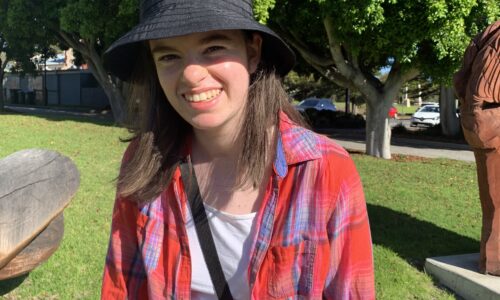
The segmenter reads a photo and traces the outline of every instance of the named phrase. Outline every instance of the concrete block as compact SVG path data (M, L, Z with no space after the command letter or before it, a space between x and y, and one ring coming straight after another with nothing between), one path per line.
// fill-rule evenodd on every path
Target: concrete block
M460 296L467 300L500 300L500 277L478 273L478 267L479 253L427 258L425 264L425 271L434 277L442 284Z

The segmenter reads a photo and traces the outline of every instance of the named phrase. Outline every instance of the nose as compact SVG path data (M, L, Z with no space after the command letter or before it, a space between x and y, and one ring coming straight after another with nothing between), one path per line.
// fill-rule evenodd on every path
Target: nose
M206 67L198 63L190 63L185 66L182 76L182 81L190 85L191 85L195 86L206 78L208 74L208 71Z

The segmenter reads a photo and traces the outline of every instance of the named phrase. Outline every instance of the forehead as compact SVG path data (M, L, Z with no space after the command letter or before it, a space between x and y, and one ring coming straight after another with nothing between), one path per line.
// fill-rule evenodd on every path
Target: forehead
M166 47L177 48L183 45L201 45L219 41L234 42L239 42L244 43L245 40L243 31L239 30L218 30L214 31L211 31L195 33L179 36L161 39L149 40L149 45L153 51L156 46Z

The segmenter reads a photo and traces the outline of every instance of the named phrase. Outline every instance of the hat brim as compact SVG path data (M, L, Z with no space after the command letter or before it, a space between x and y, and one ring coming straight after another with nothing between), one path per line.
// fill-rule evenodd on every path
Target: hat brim
M104 54L104 65L107 70L120 79L125 81L130 78L134 64L132 61L137 58L140 50L140 42L155 39L167 38L185 35L198 32L204 32L216 30L236 30L255 31L260 33L263 38L262 55L262 59L266 67L275 69L280 76L284 76L293 68L295 61L295 54L281 38L269 28L253 20L237 15L226 15L223 17L216 13L212 13L191 11L188 15L178 15L169 19L153 18L136 26L110 46Z

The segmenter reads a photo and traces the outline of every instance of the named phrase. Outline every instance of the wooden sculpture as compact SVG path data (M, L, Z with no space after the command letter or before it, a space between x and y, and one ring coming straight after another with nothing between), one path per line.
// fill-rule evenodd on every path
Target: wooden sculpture
M47 259L57 249L63 234L63 217L62 212L76 192L79 185L79 173L72 161L68 158L52 151L33 149L19 151L0 160L0 280L14 277L27 273Z
M455 90L460 101L461 122L465 138L474 150L477 168L478 183L482 210L482 226L479 268L480 272L500 276L500 20L487 27L485 31L476 36L465 52L463 65L460 71L455 74L454 81Z

